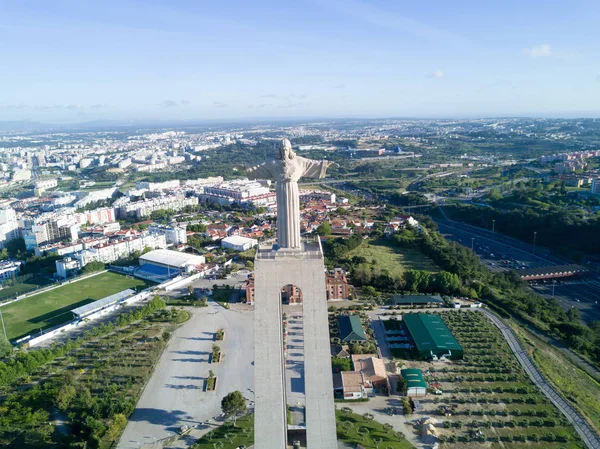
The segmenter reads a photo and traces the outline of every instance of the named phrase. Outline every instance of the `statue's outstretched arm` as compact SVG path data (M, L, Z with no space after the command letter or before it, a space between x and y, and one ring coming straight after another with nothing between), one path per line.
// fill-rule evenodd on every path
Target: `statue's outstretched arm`
M272 179L273 177L271 173L267 167L267 162L262 163L254 166L245 166L245 171L249 179Z
M317 161L304 158L296 157L302 161L304 168L303 176L308 177L319 178L323 178L326 176L326 172L329 167L340 167L337 163L330 161L325 160Z

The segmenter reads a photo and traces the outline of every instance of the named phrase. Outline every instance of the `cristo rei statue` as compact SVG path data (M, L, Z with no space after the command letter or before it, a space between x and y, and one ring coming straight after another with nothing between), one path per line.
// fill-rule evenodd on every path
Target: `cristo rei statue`
M279 248L294 249L300 249L301 245L300 230L300 210L298 181L302 177L324 178L328 167L338 167L337 163L325 160L317 161L301 157L296 155L288 139L283 139L279 147L279 159L267 161L258 165L246 168L246 173L250 179L274 179L276 190L277 214L277 239Z

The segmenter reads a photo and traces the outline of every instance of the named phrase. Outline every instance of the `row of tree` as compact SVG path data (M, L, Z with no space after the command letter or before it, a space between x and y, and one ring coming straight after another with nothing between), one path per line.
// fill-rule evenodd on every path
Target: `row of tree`
M67 340L63 345L54 344L48 348L33 349L26 351L20 351L12 357L0 362L0 386L7 386L24 377L32 375L42 366L52 361L57 358L62 357L80 346L87 341L98 336L111 332L117 327L121 327L144 318L165 307L165 302L158 296L151 300L144 306L133 310L127 313L121 314L112 322L104 323L91 328L81 336L74 340Z

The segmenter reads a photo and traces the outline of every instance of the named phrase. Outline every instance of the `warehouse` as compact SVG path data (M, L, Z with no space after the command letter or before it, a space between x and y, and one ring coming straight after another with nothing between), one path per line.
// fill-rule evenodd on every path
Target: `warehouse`
M403 316L403 321L412 340L419 358L424 359L436 359L442 357L450 359L455 359L462 358L464 353L463 349L452 334L440 316L433 314L407 314Z
M427 392L427 385L421 370L414 368L401 369L401 375L404 380L406 387L406 395L409 397L421 397L426 396Z
M221 242L221 246L224 248L242 252L250 249L258 245L258 240L254 239L236 235L224 238Z
M205 260L204 256L198 255L163 249L157 249L159 250L154 250L140 256L139 263L142 268L149 268L145 265L150 265L156 267L160 267L169 272L172 270L184 273L188 273L194 271L198 265L204 264Z

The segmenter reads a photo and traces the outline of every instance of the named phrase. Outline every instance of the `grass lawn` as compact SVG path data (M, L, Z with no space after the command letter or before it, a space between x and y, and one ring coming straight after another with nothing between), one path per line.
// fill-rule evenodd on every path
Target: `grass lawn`
M400 276L404 271L412 269L429 271L434 273L439 271L439 268L428 258L414 249L398 248L393 247L390 241L383 239L377 239L379 240L366 242L349 253L347 257L358 256L364 257L369 263L376 259L379 268L388 270L392 276Z
M216 447L223 449L235 449L241 445L252 446L254 438L254 416L250 414L237 419L235 427L228 423L215 429L204 436L193 445L191 449L213 449ZM219 446L217 442L221 442L223 446Z
M35 290L52 283L52 281L47 278L40 276L35 276L20 284L10 287L6 287L0 290L0 300L8 299L9 298L13 298L22 294L28 292Z
M2 307L2 312L8 338L12 339L27 335L33 332L37 333L41 329L54 326L72 319L72 309L119 292L128 288L145 287L149 284L145 281L135 278L131 278L111 272L106 272L87 279L76 282L42 293L29 297Z
M581 414L587 418L598 432L600 428L600 384L581 369L576 366L567 359L557 350L530 333L523 330L517 326L512 326L525 343L525 349L533 358L536 365L540 370L561 393L568 400L578 409Z
M368 421L363 416L353 413L345 413L340 411L336 411L337 431L337 437L338 441L342 441L354 447L358 444L362 445L365 449L373 449L377 448L376 439L379 444L378 448L404 449L415 448L412 444L392 430L388 430L380 423L374 420Z

